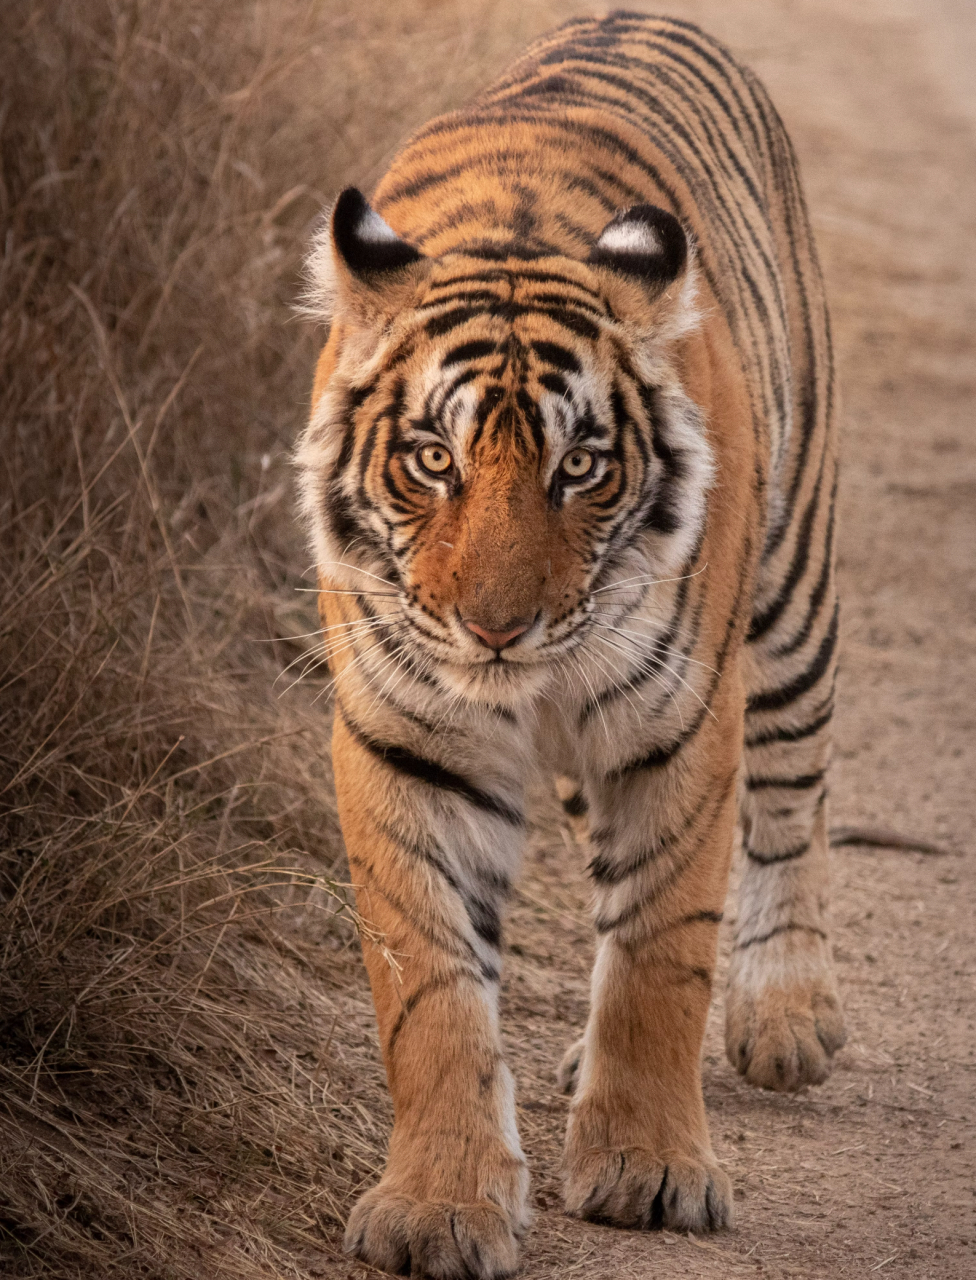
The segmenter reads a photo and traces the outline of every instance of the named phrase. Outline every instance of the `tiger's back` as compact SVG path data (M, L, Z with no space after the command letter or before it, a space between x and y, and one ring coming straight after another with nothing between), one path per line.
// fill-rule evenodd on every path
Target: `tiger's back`
M833 562L834 398L828 320L817 262L790 141L763 88L717 43L684 21L619 13L571 22L538 42L473 103L420 129L398 155L369 205L346 192L312 258L312 274L332 318L299 458L322 584L321 608L337 693L334 755L341 816L362 911L410 963L394 974L378 949L365 948L396 1113L388 1173L354 1210L346 1242L361 1257L392 1270L411 1262L435 1275L505 1275L525 1220L525 1172L495 1026L501 912L518 860L526 779L543 701L556 702L568 811L589 810L599 947L589 1024L560 1071L574 1097L564 1166L569 1211L629 1225L722 1226L731 1220L730 1188L708 1144L698 1064L737 812L741 811L746 859L727 1002L728 1056L754 1084L786 1090L823 1079L844 1032L827 950L825 801L837 625Z

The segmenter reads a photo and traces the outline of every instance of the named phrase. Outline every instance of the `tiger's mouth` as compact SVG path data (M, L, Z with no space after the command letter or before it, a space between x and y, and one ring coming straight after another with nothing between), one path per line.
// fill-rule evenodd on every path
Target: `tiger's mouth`
M407 615L412 642L419 654L432 662L440 682L454 695L476 704L487 701L497 706L503 705L513 712L547 691L566 669L576 649L584 643L587 631L585 609L574 619L562 619L556 635L541 611L514 643L496 650L487 647L475 648L475 640L461 628L444 627L444 635L433 636L423 621L419 627Z

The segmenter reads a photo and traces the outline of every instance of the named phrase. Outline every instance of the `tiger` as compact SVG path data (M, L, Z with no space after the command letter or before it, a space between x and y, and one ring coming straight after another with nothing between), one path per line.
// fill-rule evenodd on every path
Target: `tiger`
M530 781L554 775L568 816L585 819L596 948L586 1029L557 1072L570 1100L561 1175L567 1213L626 1228L721 1229L733 1223L733 1190L710 1145L700 1060L733 850L741 839L743 869L726 994L726 1049L732 1065L754 1086L789 1091L825 1080L846 1032L829 948L826 800L838 633L835 551L838 405L824 288L792 144L762 84L720 43L689 22L618 11L570 21L534 42L486 91L411 136L368 201L356 187L343 190L315 237L308 259L309 309L330 327L316 367L310 419L296 447L301 506L317 568L321 629L314 652L333 680L332 754L338 811L364 934L363 947L394 1116L385 1173L352 1207L344 1247L378 1269L445 1278L512 1275L529 1218L527 1166L517 1131L512 1075L502 1056L498 1013L503 917L526 837Z

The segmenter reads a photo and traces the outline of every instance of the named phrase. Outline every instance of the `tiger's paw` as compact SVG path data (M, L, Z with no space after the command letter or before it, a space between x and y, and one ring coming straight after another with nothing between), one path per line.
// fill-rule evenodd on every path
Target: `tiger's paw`
M576 1090L585 1044L585 1038L580 1038L565 1053L560 1063L557 1073L557 1080L560 1090L567 1095L572 1095Z
M381 1183L359 1199L350 1216L344 1240L345 1250L372 1266L391 1273L430 1277L436 1280L495 1280L512 1275L517 1268L518 1248L512 1222L502 1208L488 1200L466 1204L421 1200L390 1188Z
M566 1209L571 1215L630 1228L663 1228L698 1231L730 1227L733 1218L732 1189L729 1178L713 1161L671 1152L659 1154L640 1147L570 1151L568 1144L565 1162L564 1195Z
M843 1014L833 977L828 970L823 977L782 987L770 985L755 991L744 990L737 984L734 970L730 980L726 1011L726 1051L731 1064L753 1085L782 1092L793 1092L805 1085L823 1083L831 1073L833 1054L845 1043L846 1037Z

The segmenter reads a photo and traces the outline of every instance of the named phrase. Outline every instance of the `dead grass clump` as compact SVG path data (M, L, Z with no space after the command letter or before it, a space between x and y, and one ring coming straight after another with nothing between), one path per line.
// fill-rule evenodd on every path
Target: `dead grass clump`
M284 698L283 669L303 651L285 636L316 626L301 587L307 560L292 514L288 454L305 406L315 341L292 317L301 256L321 207L350 180L368 188L408 129L473 89L531 33L521 16L485 3L272 0L6 0L0 53L0 1009L0 1270L9 1275L202 1277L298 1274L376 1163L388 1117L345 895L328 764L328 702L312 679Z
M411 53L410 15L389 19L364 7L268 3L10 0L1 51L0 307L0 821L0 1267L6 1275L259 1276L292 1274L376 1163L386 1111L355 1003L342 992L351 940L327 763L328 707L306 692L279 701L273 681L300 650L280 635L315 626L295 590L306 561L290 515L288 452L305 400L313 340L290 320L299 257L319 208L348 179L364 180L403 128L395 92L366 134L355 121L390 45Z
M0 858L0 1249L5 1275L280 1276L373 1165L377 1136L370 1116L356 1108L341 1050L335 959L351 937L335 876L339 851L323 754L328 717L302 703L278 704L270 689L290 646L254 642L277 636L274 602L297 581L303 564L286 517L286 456L309 345L284 324L290 265L282 241L299 240L321 197L267 169L268 154L292 141L280 87L297 49L263 29L260 9L215 14L213 5L8 5L3 56L3 252L0 336L3 442L0 723L3 848ZM295 41L307 29L307 13L295 5Z

